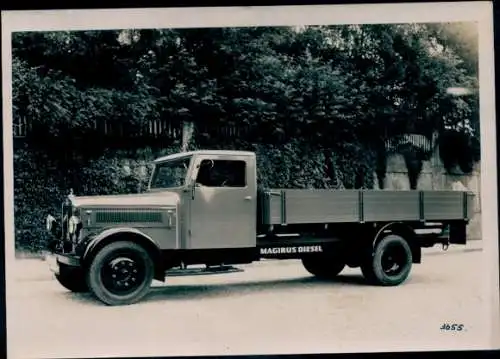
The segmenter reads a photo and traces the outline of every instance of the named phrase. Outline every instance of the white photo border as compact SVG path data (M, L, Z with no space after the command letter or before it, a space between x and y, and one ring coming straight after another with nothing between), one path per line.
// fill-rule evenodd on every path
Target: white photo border
M479 57L481 160L481 181L482 229L485 259L483 272L486 297L492 298L488 304L492 313L491 344L492 348L500 347L500 334L499 321L493 318L500 318L499 310L498 243L496 134L493 29L493 3L488 1L389 4L322 5L219 7L181 8L152 8L81 10L2 11L2 56L4 188L6 293L12 282L12 262L14 258L13 152L12 115L11 33L23 31L44 31L63 30L172 28L302 25L382 23L434 22L476 21L479 29ZM7 323L14 318L7 310Z

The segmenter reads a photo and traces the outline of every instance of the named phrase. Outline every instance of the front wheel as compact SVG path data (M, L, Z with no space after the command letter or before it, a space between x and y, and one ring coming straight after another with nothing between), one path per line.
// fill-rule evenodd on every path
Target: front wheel
M108 305L126 305L136 303L148 293L154 274L154 263L146 250L141 246L132 242L121 241L112 243L106 246L99 251L90 264L87 274L87 282L89 287L97 298Z
M59 263L59 270L55 277L60 284L65 288L73 292L78 293L87 292L89 289L86 282L85 276L83 272L80 268L76 268L70 267L64 264Z
M371 256L367 256L361 265L361 269L364 276L370 283L386 286L395 286L401 284L406 280L410 273L412 265L412 252L408 243L402 236L391 234L382 239L376 246Z

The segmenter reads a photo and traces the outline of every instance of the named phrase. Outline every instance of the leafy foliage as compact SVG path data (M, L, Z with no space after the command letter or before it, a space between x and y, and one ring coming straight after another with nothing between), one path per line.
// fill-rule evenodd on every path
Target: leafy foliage
M148 175L151 168L140 153L135 154L136 161L128 161L129 171L125 171L123 160L130 155L123 152L109 152L94 160L76 165L70 170L62 171L66 164L61 161L45 154L28 148L19 148L14 152L14 171L15 175L14 192L14 205L16 236L16 248L31 251L37 251L45 248L49 238L45 230L45 218L48 213L58 217L61 210L61 203L72 188L77 195L96 195L107 194L136 193L147 189Z
M71 128L73 134L96 127L95 123L106 121L124 126L132 133L147 127L149 121L161 117L177 122L191 120L200 128L222 125L246 126L250 127L250 140L273 143L280 137L301 138L328 143L348 140L365 142L409 132L431 132L441 125L445 113L447 125L454 127L459 120L473 116L474 97L469 100L449 98L445 92L446 87L460 85L475 88L472 59L474 46L464 47L453 34L453 25L412 24L408 25L380 25L316 26L299 29L283 27L273 28L232 28L173 30L99 31L32 33L16 34L13 39L14 59L14 80L16 116L26 116L31 122L44 124L53 135L62 123Z

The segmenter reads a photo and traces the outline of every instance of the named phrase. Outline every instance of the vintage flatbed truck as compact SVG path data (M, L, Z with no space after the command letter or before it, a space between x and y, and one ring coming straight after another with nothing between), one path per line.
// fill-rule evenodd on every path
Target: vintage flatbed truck
M360 268L368 283L386 286L399 285L406 280L414 263L421 263L421 248L441 244L466 244L466 227L473 213L473 193L457 191L418 191L299 189L272 189L258 188L256 158L253 152L204 150L176 154L156 159L147 192L138 194L95 196L75 196L71 193L63 204L61 217L47 216L47 230L54 235L48 258L55 276L62 286L74 292L90 291L106 305L122 305L136 303L147 294L153 280L163 281L170 275L224 273L239 269L232 266L246 264L266 258L301 260L306 270L319 278L332 279L347 266Z

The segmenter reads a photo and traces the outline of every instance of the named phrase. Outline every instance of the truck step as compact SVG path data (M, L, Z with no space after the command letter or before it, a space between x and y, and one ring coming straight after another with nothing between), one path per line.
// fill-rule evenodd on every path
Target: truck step
M224 274L228 273L243 272L242 269L231 266L213 266L215 267L191 268L174 268L166 271L166 276L169 277L185 276L202 275Z

